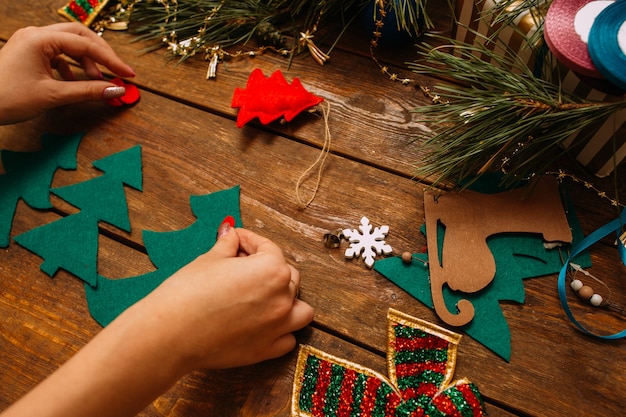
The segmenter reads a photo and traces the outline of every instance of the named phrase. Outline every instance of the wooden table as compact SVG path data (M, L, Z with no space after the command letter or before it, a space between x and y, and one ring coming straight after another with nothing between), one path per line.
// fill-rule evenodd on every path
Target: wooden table
M388 242L397 253L417 250L427 243L419 230L424 218L423 193L425 186L411 178L420 159L420 143L409 143L420 127L409 110L428 102L414 87L388 81L368 55L368 35L355 30L332 53L331 63L321 67L306 55L297 56L289 68L286 59L272 54L230 61L219 66L217 80L205 81L207 62L196 58L177 66L164 60L163 51L143 55L128 33L105 32L105 37L138 74L134 82L141 88L141 102L130 109L115 109L99 103L62 108L30 122L0 128L0 148L22 151L39 149L40 134L87 132L78 150L78 170L57 172L53 186L72 184L98 175L91 162L138 144L142 145L144 191L126 190L132 228L130 234L102 224L97 271L108 277L127 277L147 272L153 268L142 247L141 230L173 231L184 228L196 220L189 209L189 197L241 185L241 216L245 226L276 241L303 276L301 298L317 309L313 325L298 333L298 341L385 373L386 315L390 307L441 325L434 312L376 272L365 268L362 261L345 260L342 249L326 249L321 236L338 228L356 228L362 215L376 225L389 224ZM620 416L626 407L625 341L603 341L583 335L567 320L557 296L555 275L525 281L525 304L501 303L511 330L512 356L509 364L466 335L461 341L455 377L468 377L479 386L491 416ZM4 409L65 362L101 329L88 313L82 282L63 270L52 279L38 269L42 259L13 242L0 254L0 409ZM191 373L147 408L141 416L289 416L296 351L279 359L240 369ZM243 87L252 69L260 68L267 74L281 68L288 80L298 76L308 90L330 102L331 149L316 198L306 210L299 209L294 195L297 178L318 156L324 140L324 123L319 115L304 114L290 123L236 127L230 101L235 87ZM20 1L0 1L0 40L5 41L19 26L44 25L62 21L55 11L65 2L58 0L40 0L36 6ZM625 267L619 263L609 241L592 247L593 272L611 286L613 302L626 306ZM585 234L614 218L616 212L609 203L578 184L569 186ZM12 237L77 210L58 198L53 199L55 210L37 211L20 202L13 225ZM624 327L623 313L591 308L572 297L572 309L582 322L613 333ZM380 55L400 64L391 70L407 73L401 64L412 56L408 50L394 51L387 48ZM442 31L450 30L444 11L436 16ZM408 74L422 85L431 86L435 80ZM310 193L314 181L305 182L303 192ZM599 183L610 191L612 178Z

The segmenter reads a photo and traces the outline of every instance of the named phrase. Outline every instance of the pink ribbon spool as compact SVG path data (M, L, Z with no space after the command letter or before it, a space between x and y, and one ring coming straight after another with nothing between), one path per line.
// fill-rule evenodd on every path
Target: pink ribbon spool
M549 8L544 21L544 37L548 46L557 59L574 72L587 77L598 79L604 78L594 64L589 54L586 41L590 28L598 13L605 7L613 3L613 1L579 0L553 0Z

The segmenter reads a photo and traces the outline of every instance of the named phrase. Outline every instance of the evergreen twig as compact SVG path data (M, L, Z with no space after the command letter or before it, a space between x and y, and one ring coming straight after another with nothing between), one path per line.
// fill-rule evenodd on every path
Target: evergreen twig
M437 86L437 94L443 99L441 103L418 107L412 110L433 130L417 139L424 139L423 145L426 155L417 172L418 178L431 180L437 185L457 184L490 171L504 171L503 185L509 186L545 172L556 159L565 152L561 143L574 134L591 130L585 128L604 121L617 110L626 108L626 102L608 103L590 102L563 92L558 86L537 78L515 54L497 54L483 46L454 42L449 45L432 48L425 43L418 49L421 60L407 64L414 72L433 75L453 82ZM585 141L592 132L578 134L577 143Z
M254 37L261 46L282 47L276 44L268 45L268 40L284 39L283 34L293 37L292 51L299 51L299 34L310 30L314 32L321 20L328 22L335 18L344 26L340 33L345 32L347 26L354 18L355 14L366 6L382 0L178 0L128 0L126 6L130 11L129 16L130 30L139 35L137 41L156 41L146 52L168 46L169 51L183 61L198 53L209 53L214 47L226 47L245 44ZM426 0L386 0L384 6L395 12L399 29L412 33L423 33L422 21L427 29L433 25L426 12ZM354 15L346 21L346 15ZM273 32L272 36L265 36L269 32Z

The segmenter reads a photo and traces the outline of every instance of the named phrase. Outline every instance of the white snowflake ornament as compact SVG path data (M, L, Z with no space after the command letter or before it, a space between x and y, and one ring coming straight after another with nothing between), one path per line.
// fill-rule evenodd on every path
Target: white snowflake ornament
M384 240L389 230L388 226L384 225L380 227L373 228L368 218L364 216L361 220L359 228L361 232L355 229L344 229L342 233L350 243L350 247L346 249L345 254L346 258L350 259L355 257L362 256L367 267L372 268L374 264L374 258L378 255L384 254L388 255L392 253L392 249L390 245L386 244Z

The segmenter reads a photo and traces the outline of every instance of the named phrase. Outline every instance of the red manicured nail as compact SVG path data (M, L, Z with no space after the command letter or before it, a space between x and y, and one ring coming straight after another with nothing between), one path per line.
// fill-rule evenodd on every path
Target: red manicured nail
M229 215L230 216L226 216L223 221L222 224L227 223L232 227L234 228L235 226L235 221L234 217Z
M235 221L234 217L230 216L226 216L220 225L218 229L217 236L218 239L229 232L232 227L233 229L235 225Z

